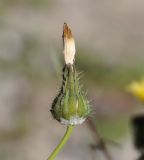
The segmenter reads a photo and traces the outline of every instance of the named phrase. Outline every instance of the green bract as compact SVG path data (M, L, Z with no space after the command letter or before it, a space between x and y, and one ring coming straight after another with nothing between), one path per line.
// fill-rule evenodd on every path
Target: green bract
M54 118L62 123L62 124L71 125L81 124L87 117L90 111L89 104L87 100L82 92L80 87L79 84L79 79L75 69L74 65L70 64L66 64L63 69L63 80L62 84L61 89L58 95L54 100L52 104L52 107L51 112Z

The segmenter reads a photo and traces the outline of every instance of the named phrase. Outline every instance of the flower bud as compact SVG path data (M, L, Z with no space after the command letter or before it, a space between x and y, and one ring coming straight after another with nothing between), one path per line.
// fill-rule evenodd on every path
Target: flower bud
M62 84L61 89L58 95L54 100L52 104L52 107L51 112L54 118L59 121L63 124L68 125L74 125L81 124L87 117L90 111L89 103L88 102L81 90L80 86L79 85L79 79L75 69L73 65L69 64L67 64L64 66L63 73L63 80Z

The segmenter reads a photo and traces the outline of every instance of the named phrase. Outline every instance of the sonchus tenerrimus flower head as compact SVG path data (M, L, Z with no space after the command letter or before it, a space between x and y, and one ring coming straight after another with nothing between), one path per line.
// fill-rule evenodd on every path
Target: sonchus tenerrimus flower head
M127 91L129 91L131 93L141 101L144 102L144 78L143 78L139 81L133 81L129 86L128 84Z
M65 62L65 65L63 69L62 79L63 79L61 88L59 93L55 99L54 100L52 104L51 112L54 118L63 124L68 125L75 125L83 123L89 114L90 112L89 102L87 100L84 93L83 93L79 84L79 77L77 73L74 65L75 47L74 39L72 35L71 29L68 27L66 23L64 23L63 32L63 50Z

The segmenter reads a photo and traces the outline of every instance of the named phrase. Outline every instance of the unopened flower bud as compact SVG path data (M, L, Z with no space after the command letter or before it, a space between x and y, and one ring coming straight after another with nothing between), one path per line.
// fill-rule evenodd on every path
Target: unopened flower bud
M83 123L87 117L90 111L89 104L85 96L82 92L79 85L79 79L75 69L73 65L69 64L66 64L63 70L63 81L60 92L53 102L51 112L54 118L59 121L63 124L68 125L75 125Z
M71 30L66 23L64 23L63 30L63 37L62 35L63 39L63 50L65 62L66 64L70 64L68 63L73 64L74 62L75 52L76 52L74 39L72 34Z
M81 124L87 117L90 111L89 103L88 102L85 96L81 90L81 88L79 84L79 78L76 71L74 64L75 49L75 45L71 30L70 29L67 25L68 24L64 23L63 32L64 58L66 63L63 69L63 73L62 78L63 79L61 88L59 93L55 99L54 100L52 104L51 112L54 118L63 124L68 125L74 125Z

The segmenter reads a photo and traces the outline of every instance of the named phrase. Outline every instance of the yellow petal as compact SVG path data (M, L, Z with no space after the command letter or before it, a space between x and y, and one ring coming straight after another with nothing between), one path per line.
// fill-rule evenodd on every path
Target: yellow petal
M140 80L142 81L135 81L130 84L127 88L127 90L131 93L136 97L142 101L144 101L144 79Z

